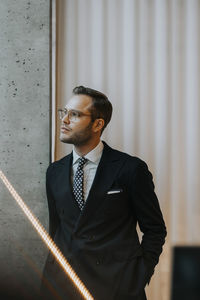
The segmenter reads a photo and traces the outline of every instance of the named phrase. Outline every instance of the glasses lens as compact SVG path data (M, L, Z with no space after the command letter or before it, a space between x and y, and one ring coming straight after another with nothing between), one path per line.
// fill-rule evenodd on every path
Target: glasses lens
M62 109L58 109L59 119L62 119L64 116L64 111Z
M73 110L69 110L69 111L66 109L62 110L64 109L58 109L59 117L61 120L66 116L68 115L69 120L71 121L75 121L80 117L79 113L80 114L79 112Z

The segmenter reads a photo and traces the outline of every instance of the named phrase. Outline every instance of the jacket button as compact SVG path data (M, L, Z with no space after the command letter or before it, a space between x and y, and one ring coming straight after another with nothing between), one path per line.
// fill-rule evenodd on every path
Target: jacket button
M96 263L98 266L100 263L100 261L97 260Z

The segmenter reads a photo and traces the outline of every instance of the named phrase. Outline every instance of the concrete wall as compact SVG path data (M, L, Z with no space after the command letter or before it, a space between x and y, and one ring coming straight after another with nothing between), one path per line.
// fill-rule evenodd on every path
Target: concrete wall
M0 66L1 70L0 75L0 167L29 207L45 226L47 229L48 213L45 192L45 172L49 163L50 151L49 134L50 82L49 78L50 46L49 34L50 30L50 0L0 0ZM41 273L47 252L46 248L33 228L0 180L0 288L1 292L0 299L38 299L37 296Z

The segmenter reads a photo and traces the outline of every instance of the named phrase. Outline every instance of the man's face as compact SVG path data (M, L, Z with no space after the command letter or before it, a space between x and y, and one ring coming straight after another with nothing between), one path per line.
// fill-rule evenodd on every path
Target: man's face
M70 120L69 116L68 115L64 116L62 120L60 136L60 140L65 143L73 144L76 146L80 146L85 144L90 140L93 138L92 124L91 117L89 109L90 108L92 104L92 98L86 95L74 95L69 101L65 107L68 111L75 111L80 112L80 116L75 120Z

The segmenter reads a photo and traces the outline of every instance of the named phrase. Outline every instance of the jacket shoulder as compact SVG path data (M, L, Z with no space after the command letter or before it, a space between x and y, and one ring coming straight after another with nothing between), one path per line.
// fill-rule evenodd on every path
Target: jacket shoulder
M117 158L122 159L128 163L132 165L132 164L136 166L147 166L146 162L139 157L137 156L131 155L125 152L120 151L115 149L110 148L111 150L112 152L113 150L113 155Z
M62 158L58 160L51 163L50 164L47 169L46 174L48 175L52 172L53 172L58 168L61 166L65 165L67 161L71 158L71 154L67 154L69 155L65 156Z

